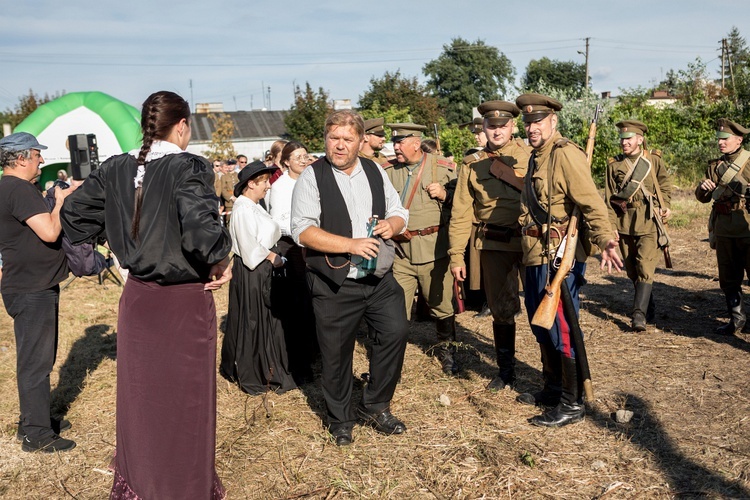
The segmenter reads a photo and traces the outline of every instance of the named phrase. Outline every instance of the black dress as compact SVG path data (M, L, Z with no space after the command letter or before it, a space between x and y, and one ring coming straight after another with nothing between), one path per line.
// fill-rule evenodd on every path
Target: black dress
M229 306L226 330L221 352L220 374L231 382L236 382L245 393L256 395L269 391L281 394L297 387L289 369L286 345L281 321L272 307L271 295L274 267L265 257L281 235L278 226L262 208L244 196L240 196L235 203L230 227L235 254L229 293Z

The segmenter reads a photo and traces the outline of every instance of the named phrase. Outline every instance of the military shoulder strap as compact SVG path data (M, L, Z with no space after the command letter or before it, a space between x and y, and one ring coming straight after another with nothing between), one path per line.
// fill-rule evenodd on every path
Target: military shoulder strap
M495 157L490 167L490 173L498 179L502 181L509 186L519 192L523 191L524 183L524 178L516 176L514 169L508 165L499 158Z
M618 187L619 191L615 196L621 199L628 200L641 188L646 177L652 170L652 164L645 155L641 155L635 162L631 162L629 159L625 158L626 163L631 166L625 177Z
M719 199L724 193L728 187L728 184L740 174L750 159L750 151L743 149L737 157L734 162L732 162L722 176L718 183L719 184L712 194L712 199L715 201Z
M465 156L462 160L463 164L469 164L474 163L488 157L487 156L487 153L483 150L477 151Z

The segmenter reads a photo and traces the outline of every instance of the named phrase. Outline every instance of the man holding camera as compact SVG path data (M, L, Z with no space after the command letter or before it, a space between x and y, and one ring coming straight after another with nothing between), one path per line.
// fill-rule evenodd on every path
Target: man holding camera
M3 256L2 298L8 314L13 318L17 353L17 378L21 417L18 433L24 451L66 451L75 447L76 442L59 437L59 432L70 427L70 422L51 419L50 414L50 375L55 361L58 333L59 285L68 275L68 268L61 244L61 228L59 213L64 199L72 190L55 188L56 204L51 213L41 194L31 182L40 175L39 165L44 163L40 150L46 149L31 133L19 132L0 139L0 165L4 171L0 181L0 251Z

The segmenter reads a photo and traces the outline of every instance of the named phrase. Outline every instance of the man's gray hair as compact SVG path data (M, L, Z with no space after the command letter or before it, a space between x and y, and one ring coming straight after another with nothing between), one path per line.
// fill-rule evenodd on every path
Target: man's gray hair
M15 163L18 157L22 156L26 159L31 159L31 149L28 149L20 151L10 151L0 148L0 168L15 168Z

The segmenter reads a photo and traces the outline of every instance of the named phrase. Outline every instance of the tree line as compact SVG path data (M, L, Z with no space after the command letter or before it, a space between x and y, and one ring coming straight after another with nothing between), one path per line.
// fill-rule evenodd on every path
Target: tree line
M458 37L445 46L439 57L422 66L426 82L422 85L416 76L405 76L398 70L370 79L369 86L358 99L358 111L366 118L384 116L387 122L411 121L431 127L438 124L441 145L458 157L474 143L473 135L461 125L471 121L473 108L483 101L495 99L511 99L523 92L537 92L555 97L563 103L559 127L561 134L584 146L595 104L602 104L605 110L600 118L596 149L592 168L597 181L601 181L608 158L621 152L614 124L623 119L639 119L649 126L647 141L649 147L661 151L675 178L681 183L692 183L703 176L708 160L717 156L713 123L720 117L728 117L745 125L750 125L750 49L737 28L733 27L727 36L726 75L731 75L723 89L718 78L708 74L706 64L698 58L686 68L669 70L665 79L654 86L621 89L618 98L604 98L591 93L584 64L543 58L530 61L518 87L514 86L515 68L502 52L479 39L473 43ZM296 86L294 102L286 120L287 135L302 141L313 150L323 150L322 130L331 102L327 91L321 87L316 91L306 82L304 89ZM655 91L664 91L675 99L674 104L659 106L649 101ZM525 135L519 120L520 136Z

